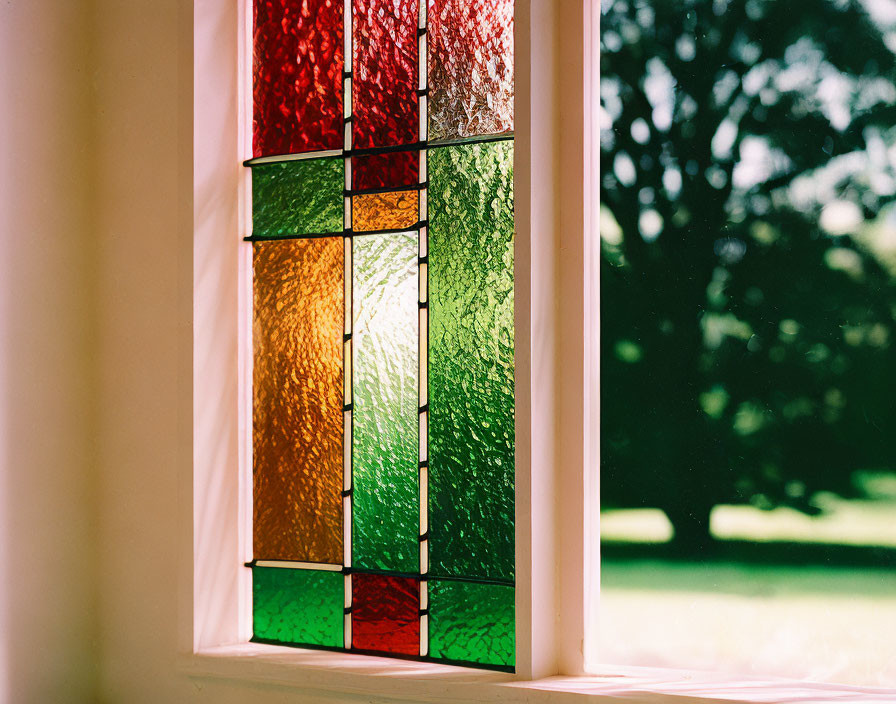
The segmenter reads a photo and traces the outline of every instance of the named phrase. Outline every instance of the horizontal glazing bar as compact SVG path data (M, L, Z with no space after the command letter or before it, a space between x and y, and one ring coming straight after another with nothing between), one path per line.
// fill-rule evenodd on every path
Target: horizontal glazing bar
M417 231L427 223L419 221L418 222L410 226L403 228L359 231L352 231L351 235L358 236L370 235L391 234L408 233Z
M257 157L243 161L244 166L254 166L266 164L300 160L324 158L334 158L343 156L344 150L338 149L322 150L298 153Z
M344 567L340 564L334 564L307 562L289 561L260 560L245 563L246 567L298 569L341 572Z
M244 166L250 167L265 164L305 159L362 156L369 156L393 152L418 151L462 144L472 144L513 140L514 133L501 133L499 134L460 138L424 141L403 145L357 149L329 150L303 153L267 156L250 159L243 162Z
M514 580L509 580L494 578L467 577L450 575L424 574L356 567L345 567L340 564L312 563L308 562L263 560L244 563L246 567L255 568L273 568L341 572L345 574L365 574L411 578L423 581L433 580L471 583L476 584L491 584L505 586L514 586Z
M353 231L348 229L341 232L323 233L316 233L296 235L272 236L257 236L253 235L242 238L247 242L278 241L285 241L301 239L313 239L375 235L408 233L415 232L428 225L423 220L405 228L374 230Z
M301 239L318 239L325 238L344 237L346 233L344 232L311 233L294 235L260 235L251 235L243 238L244 241L249 242L285 241Z
M403 186L388 186L375 188L346 190L344 192L345 196L367 195L388 193L393 192L402 192L419 190L427 188L428 183L415 183L415 184Z
M449 146L478 144L484 143L514 140L514 132L489 135L445 139L431 140L426 143L427 148L431 149Z

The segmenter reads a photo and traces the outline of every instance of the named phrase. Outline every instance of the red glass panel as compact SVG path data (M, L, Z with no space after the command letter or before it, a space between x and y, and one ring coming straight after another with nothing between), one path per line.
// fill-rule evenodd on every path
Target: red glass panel
M503 133L513 131L513 0L428 0L429 70L429 138L433 140Z
M343 144L343 0L254 0L254 99L253 156L272 155L341 148Z
M353 42L354 46L353 81L354 147L361 148L407 144L419 141L419 110L417 93L418 57L417 34L418 0L356 0L353 4Z
M353 574L352 579L352 648L411 655L419 655L419 582L415 579L377 575Z
M391 188L416 185L419 180L419 152L415 151L394 152L362 157L352 157L352 180L354 189L359 190L381 188Z

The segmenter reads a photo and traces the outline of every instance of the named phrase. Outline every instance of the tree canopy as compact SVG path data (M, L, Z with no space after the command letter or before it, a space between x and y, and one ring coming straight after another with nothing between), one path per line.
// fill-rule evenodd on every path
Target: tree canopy
M815 513L818 492L857 495L856 471L896 469L896 283L896 168L896 66L889 29L858 0L616 0L602 3L601 126L602 505L611 506L651 505L665 509L683 540L707 533L710 509L718 503L748 503L765 508L784 505Z

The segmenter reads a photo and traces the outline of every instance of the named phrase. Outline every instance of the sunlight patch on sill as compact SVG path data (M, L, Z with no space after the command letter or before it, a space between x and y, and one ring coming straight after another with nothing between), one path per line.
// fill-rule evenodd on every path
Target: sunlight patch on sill
M786 680L738 678L708 673L669 669L605 666L593 668L595 674L577 677L556 676L534 681L515 681L507 674L442 665L347 654L312 651L256 644L244 644L210 649L179 659L180 674L196 679L228 679L252 683L275 684L305 691L337 693L367 701L371 697L402 702L455 702L459 701L548 703L582 701L592 699L640 704L682 704L686 702L754 702L764 704L786 701L815 702L896 702L896 690L890 690L796 682Z

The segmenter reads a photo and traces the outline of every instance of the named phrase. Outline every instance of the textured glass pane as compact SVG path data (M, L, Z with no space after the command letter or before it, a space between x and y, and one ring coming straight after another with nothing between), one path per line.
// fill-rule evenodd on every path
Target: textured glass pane
M290 643L339 647L343 646L344 634L343 606L344 600L344 576L339 572L255 567L253 571L253 629L255 638Z
M342 237L259 242L254 244L254 396L253 419L254 470L254 558L333 563L342 563L343 407L343 329L344 325L343 242Z
M513 0L429 0L429 139L437 139L501 133L513 130L513 8Z
M343 143L343 2L336 0L254 0L254 107L253 154L257 156L283 154L326 149L341 148Z
M342 159L310 159L256 166L252 168L253 218L253 236L280 236L315 233L330 233L343 231L343 210L344 164Z
M352 578L352 648L409 655L419 655L420 640L419 629L419 580L390 576L354 574Z
M354 278L353 287L354 342L353 402L354 407L353 458L353 560L358 566L409 572L418 571L418 337L417 234L371 235L354 239L353 247Z
M432 657L504 666L513 666L515 658L514 611L514 588L510 586L452 581L429 580L429 653Z
M430 185L430 440L430 561L432 573L511 579L514 565L514 455L513 208L512 141L437 148L429 153Z
M354 27L353 31L354 53L353 78L354 147L361 148L413 143L419 139L418 74L418 0L353 0Z
M419 193L415 190L384 193L359 195L352 198L352 227L355 232L374 230L393 229L399 229L413 226L418 220L419 211L418 206Z
M353 188L359 190L383 188L392 188L417 184L419 180L419 151L402 151L352 158L352 170Z

